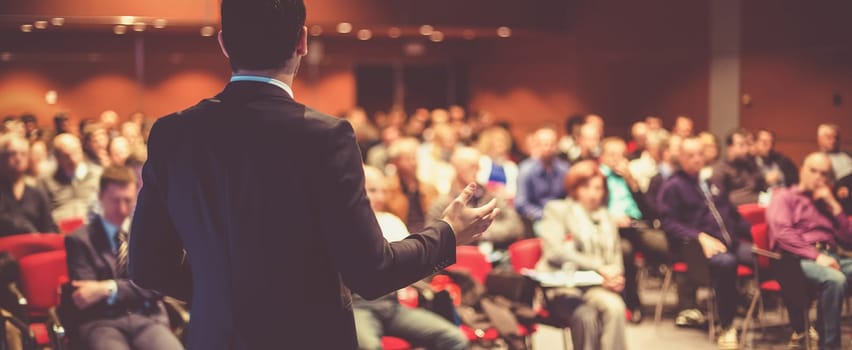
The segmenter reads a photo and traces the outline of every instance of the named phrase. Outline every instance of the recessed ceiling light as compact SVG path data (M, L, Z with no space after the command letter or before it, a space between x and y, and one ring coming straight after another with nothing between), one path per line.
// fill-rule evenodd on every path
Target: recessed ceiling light
M433 31L434 31L434 27L430 25L424 25L420 27L420 31L419 29L421 35L428 36L432 35Z
M444 35L441 31L434 31L430 36L430 40L434 42L441 42L443 41L445 36Z
M314 25L310 27L310 32L311 36L318 36L322 35L323 31L323 30L322 26L318 25Z
M60 26L64 25L65 19L61 17L55 17L51 19L51 24L54 26Z
M210 25L201 27L200 32L201 35L205 37L209 37L214 35L213 34L215 33L215 28L212 26L208 26Z
M502 26L497 29L497 35L502 38L506 38L511 37L512 33L512 32L511 28L504 26Z
M12 57L12 54L9 52L4 52L0 53L0 61L7 62L11 61Z
M362 29L357 32L357 35L358 39L364 41L369 40L372 38L372 34L371 30L367 29Z
M48 24L48 22L43 20L39 20L34 22L34 27L37 29L46 29Z
M22 26L21 24L20 30L23 32L31 32L33 29L33 25L31 24L23 24Z
M166 27L167 23L167 20L162 18L158 18L153 21L153 24L154 28L158 29L162 29Z
M126 33L127 29L128 28L124 25L116 25L115 27L114 25L113 32L117 35L122 35Z
M133 24L133 30L137 32L143 32L146 28L146 23L142 22L137 22Z
M347 22L342 22L337 25L337 29L338 33L345 34L351 33L352 29L352 24Z

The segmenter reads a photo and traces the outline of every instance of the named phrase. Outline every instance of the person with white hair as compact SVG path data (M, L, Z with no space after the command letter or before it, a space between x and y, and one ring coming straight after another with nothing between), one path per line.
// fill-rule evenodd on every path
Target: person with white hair
M832 124L822 124L818 126L817 137L819 150L826 153L831 161L835 179L842 179L852 174L852 158L848 153L841 150L841 140L839 126Z
M26 183L25 178L29 163L29 144L27 140L17 134L7 134L0 137L0 236L16 234L57 232L57 228L50 214L50 207L47 197L41 190Z

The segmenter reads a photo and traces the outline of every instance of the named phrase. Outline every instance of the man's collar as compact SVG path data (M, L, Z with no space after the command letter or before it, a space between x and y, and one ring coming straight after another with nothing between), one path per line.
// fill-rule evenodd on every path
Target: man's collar
M287 93L290 97L294 99L294 95L293 91L291 87L285 83L279 80L269 77L253 75L236 74L231 76L230 82L245 81L249 81L265 83L275 86L281 89Z

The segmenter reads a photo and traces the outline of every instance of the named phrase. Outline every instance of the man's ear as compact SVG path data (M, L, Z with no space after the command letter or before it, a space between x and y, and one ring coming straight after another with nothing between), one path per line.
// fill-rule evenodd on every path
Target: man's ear
M296 54L299 56L305 56L308 54L307 35L307 27L305 26L304 25L300 32L299 39L296 48Z
M218 42L220 46L220 48L223 54L226 58L229 58L229 55L225 47L223 40L223 35L221 30L220 30L217 37L218 38Z

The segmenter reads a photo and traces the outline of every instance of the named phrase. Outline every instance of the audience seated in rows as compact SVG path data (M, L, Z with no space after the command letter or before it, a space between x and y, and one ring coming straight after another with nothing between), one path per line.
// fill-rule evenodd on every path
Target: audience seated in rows
M432 185L419 179L417 175L419 166L418 162L417 151L420 145L416 139L408 137L397 140L391 145L388 152L391 169L388 173L388 191L387 210L403 220L408 228L409 232L418 232L425 226L427 211L431 206L432 202L439 196L437 189Z
M518 190L515 200L515 207L520 215L531 222L536 222L541 218L544 206L550 200L564 197L565 193L563 180L570 167L569 163L557 157L557 135L554 129L548 128L541 128L533 134L532 145L534 149L530 151L537 155L526 160L519 165Z
M735 206L758 203L761 192L767 189L765 178L749 154L750 146L748 142L749 133L743 129L733 131L726 136L726 157L713 166L712 181L721 185L729 194L729 200Z
M92 205L96 201L98 190L98 183L100 176L100 170L86 161L79 139L75 136L70 134L61 134L56 137L53 142L57 166L55 173L42 179L41 186L46 192L50 201L54 220L58 222L64 219L86 217Z

